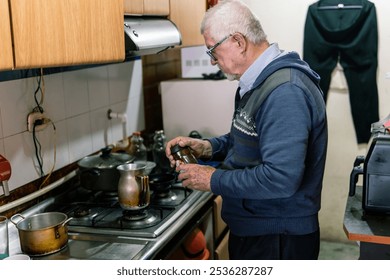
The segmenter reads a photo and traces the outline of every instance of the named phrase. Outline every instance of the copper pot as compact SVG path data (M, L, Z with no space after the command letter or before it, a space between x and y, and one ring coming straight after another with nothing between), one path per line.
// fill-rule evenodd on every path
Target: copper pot
M67 245L68 239L67 223L73 218L68 218L66 214L58 212L49 212L32 215L26 218L20 214L13 215L10 220L17 227L19 234L21 249L23 252L31 256L41 256L50 254L61 250ZM17 217L22 218L18 222L16 221Z

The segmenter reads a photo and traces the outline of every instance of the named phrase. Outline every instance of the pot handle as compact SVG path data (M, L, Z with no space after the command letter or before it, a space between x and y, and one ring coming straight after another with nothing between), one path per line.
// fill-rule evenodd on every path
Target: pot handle
M22 215L20 214L17 214L13 215L10 219L10 221L15 225L17 225L20 221L25 219L26 218ZM17 222L13 220L17 217L19 217L22 219L18 221Z
M143 175L141 176L136 176L136 177L141 185L141 200L137 203L147 203L146 199L149 193L149 176L147 175Z
M61 226L61 227L66 225L69 221L73 219L73 217L70 217L64 221Z

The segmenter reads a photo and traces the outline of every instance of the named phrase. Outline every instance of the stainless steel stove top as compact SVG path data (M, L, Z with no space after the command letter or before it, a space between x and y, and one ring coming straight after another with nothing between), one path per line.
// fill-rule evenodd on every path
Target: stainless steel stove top
M44 210L46 212L56 211L65 213L69 217L73 217L68 224L68 232L90 233L139 237L154 238L160 235L175 219L186 211L193 202L197 199L197 195L191 190L182 187L177 183L167 191L163 193L152 192L150 205L146 208L139 211L127 211L122 209L119 204L117 196L113 193L107 194L103 192L95 193L80 187L57 198L55 202L47 206Z
M120 259L153 259L158 253L198 212L211 198L212 194L183 188L179 182L173 184L168 193L151 193L151 204L145 209L147 223L143 224L145 213L137 213L137 216L124 216L124 211L120 206L115 193L94 192L78 186L69 188L61 194L47 199L39 203L22 213L25 217L39 213L56 211L65 213L72 218L67 224L69 239L68 244L62 251L34 259ZM17 238L17 229L12 227L12 237ZM15 248L16 253L21 249Z

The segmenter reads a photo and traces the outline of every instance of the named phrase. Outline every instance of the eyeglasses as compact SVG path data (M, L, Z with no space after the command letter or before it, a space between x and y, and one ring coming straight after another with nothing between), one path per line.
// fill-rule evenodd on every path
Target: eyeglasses
M233 35L228 35L207 50L206 51L206 52L210 57L212 60L217 61L217 58L215 57L213 53L218 46L220 45L230 37Z

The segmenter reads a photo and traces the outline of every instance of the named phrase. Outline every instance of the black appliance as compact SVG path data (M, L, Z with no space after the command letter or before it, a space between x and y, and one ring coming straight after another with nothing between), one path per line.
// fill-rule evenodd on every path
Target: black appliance
M372 124L372 135L368 144L368 151L366 156L357 156L350 177L350 183L349 196L355 196L355 190L359 175L363 175L362 203L362 207L366 214L390 214L390 142L389 119L384 121Z

